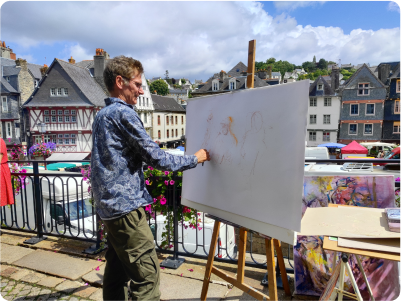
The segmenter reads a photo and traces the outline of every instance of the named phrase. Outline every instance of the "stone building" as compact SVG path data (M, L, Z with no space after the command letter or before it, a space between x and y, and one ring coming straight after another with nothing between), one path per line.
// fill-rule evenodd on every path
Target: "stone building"
M342 87L340 92L342 97L341 104L339 143L347 144L355 140L359 142L381 141L384 112L384 104L386 97L386 86L375 75L366 64L361 67L346 81Z

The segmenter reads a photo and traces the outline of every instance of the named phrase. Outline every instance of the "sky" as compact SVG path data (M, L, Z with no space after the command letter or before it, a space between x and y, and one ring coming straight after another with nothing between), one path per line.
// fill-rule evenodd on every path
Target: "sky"
M321 58L345 64L368 63L372 66L383 62L400 61L400 9L398 3L386 1L328 1L216 2L169 2L59 2L55 1L39 2L35 1L21 2L4 2L1 8L1 39L20 57L31 63L50 65L54 58L68 60L71 56L77 61L94 59L96 48L102 48L113 57L120 55L130 56L141 61L147 78L164 76L167 69L171 78L201 79L205 81L214 74L223 70L227 72L241 61L247 65L248 44L250 40L256 39L256 61L265 61L271 57L299 65L316 57L317 61Z

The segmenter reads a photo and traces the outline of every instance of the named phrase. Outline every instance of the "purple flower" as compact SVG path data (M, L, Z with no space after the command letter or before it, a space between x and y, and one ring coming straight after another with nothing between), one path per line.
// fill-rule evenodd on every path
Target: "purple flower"
M151 213L151 205L147 205L145 208L146 211L150 211Z
M150 185L149 180L147 180L145 181L146 185Z
M155 198L153 198L153 202L156 203L157 201L157 199Z
M170 173L168 171L164 171L164 172L166 176Z
M173 180L171 180L170 183L170 185L174 185L175 181Z
M152 172L154 169L152 168L154 167L148 166L148 170L149 168Z
M166 198L163 197L163 199L162 197L160 201L161 205L165 205L167 201Z
M168 180L165 180L164 182L167 187L169 183Z

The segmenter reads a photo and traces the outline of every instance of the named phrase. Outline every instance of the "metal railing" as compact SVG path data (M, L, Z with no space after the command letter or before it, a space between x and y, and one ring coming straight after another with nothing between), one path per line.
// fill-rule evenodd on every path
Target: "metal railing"
M39 171L39 164L46 161L8 161L12 163L18 163L29 164L33 167L32 172L22 173L12 173L14 185L17 180L20 186L19 193L14 189L15 204L0 208L1 225L5 228L36 233L36 238L26 243L35 243L50 236L66 237L94 243L92 247L83 252L90 253L95 253L103 251L101 221L91 203L92 195L88 193L88 186L79 172L52 172L44 170ZM169 185L165 196L167 200L167 211L164 215L171 218L166 219L157 211L153 219L148 213L149 225L154 233L156 246L159 252L170 254L175 258L182 256L206 259L209 253L209 246L214 223L205 217L205 213L195 211L197 217L200 213L201 220L200 225L201 230L195 229L186 229L187 223L183 219L178 220L177 213L180 208L181 189L176 186L178 176L174 172L173 177L175 184ZM235 243L236 231L233 226L222 223L215 261L236 263L237 249ZM247 266L266 268L266 262L255 259L254 246L254 232L249 235L250 248L249 252L251 260L246 262ZM321 163L326 162L337 164L353 162L378 162L371 159L336 160L321 160L313 159L305 161ZM161 232L174 227L173 233L168 232L166 239L170 248L161 248ZM288 244L286 255L288 262L292 269L287 269L287 272L293 273L293 267L290 260L291 246ZM381 160L380 163L399 163L399 160ZM78 162L75 160L64 160L59 162ZM90 162L87 160L79 162ZM46 160L47 164L52 163Z

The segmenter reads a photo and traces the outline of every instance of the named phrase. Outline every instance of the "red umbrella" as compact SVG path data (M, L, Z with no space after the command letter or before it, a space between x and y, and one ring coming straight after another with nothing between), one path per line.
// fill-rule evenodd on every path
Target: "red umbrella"
M0 154L2 154L1 162L0 167L0 206L2 206L14 204L13 192L11 182L11 175L9 167L7 163L8 160L6 144L2 138L0 138Z
M341 149L341 153L344 154L368 154L368 149L364 147L355 141L352 141L351 143Z

